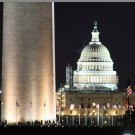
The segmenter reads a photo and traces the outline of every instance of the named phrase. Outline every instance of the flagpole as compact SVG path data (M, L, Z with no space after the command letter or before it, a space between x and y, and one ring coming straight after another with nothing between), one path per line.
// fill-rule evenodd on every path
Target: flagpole
M45 118L45 105L44 108L44 122L46 125Z
M17 105L16 106L16 125L17 123ZM17 99L16 98L16 102L17 104Z
M85 114L86 112L85 119L85 126L87 126L87 109L86 107Z
M32 116L31 112L31 108L30 111L30 113ZM30 117L31 119L31 116Z
M128 75L128 79L126 93L126 103L128 99L128 134L129 132L129 104L130 106L129 98L132 93L132 91L129 78L129 73Z
M102 127L103 125L103 100L102 102Z
M45 122L46 120L46 104L45 106Z
M79 126L80 124L80 107L79 109Z
M72 120L73 123L72 123L74 127L74 113L73 114L73 122Z
M67 105L67 126L68 124L68 103Z
M45 101L45 122L46 120L46 99Z
M31 98L30 100L30 123L31 121Z
M119 103L119 121L120 119L120 101Z
M113 125L113 106L112 108L112 127Z
M131 124L131 105L130 107L130 126Z
M4 104L2 104L2 123L3 121L3 116ZM3 102L2 101L2 103L3 103Z
M59 125L60 123L60 108L61 110L60 102L59 104Z
M92 112L91 114L91 127L92 125ZM93 108L92 104L91 107L91 113L93 109Z
M46 100L45 98L44 109L44 113L45 117L44 118L45 126L46 124Z
M45 101L45 121L46 119L46 107L47 109L46 105L47 107L46 102L46 98Z
M91 127L92 125L92 112L91 114Z
M98 112L97 117L97 126L99 126L99 106L99 102L97 103L98 105L95 107L98 109L97 112Z
M99 125L99 108L98 110L98 127Z
M129 97L128 99L128 134L129 132Z
M121 126L120 117L120 101L119 104L119 126Z
M123 101L122 103L122 120L123 118Z
M110 125L110 101L109 104L109 120L108 124Z
M108 126L110 122L109 119L110 109L108 108L107 107L108 113Z

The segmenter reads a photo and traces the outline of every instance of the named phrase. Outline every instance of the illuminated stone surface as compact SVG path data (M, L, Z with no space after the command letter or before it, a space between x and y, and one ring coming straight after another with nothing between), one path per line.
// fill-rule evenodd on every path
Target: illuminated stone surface
M104 90L113 91L117 91L118 87L117 88L118 82L118 77L116 71L113 71L113 62L110 56L110 54L107 48L99 42L99 33L97 29L97 23L95 20L94 25L94 30L90 33L92 33L92 38L90 43L89 41L89 45L88 45L82 50L80 58L77 63L77 69L73 74L73 86L78 88L80 90Z
M16 123L16 99L19 104L21 106L17 108L17 122L25 122L33 120L33 121L38 120L44 120L46 115L46 119L51 119L49 120L55 119L56 115L55 98L55 75L54 68L55 70L54 53L53 20L54 18L53 13L54 7L54 3L48 2L40 3L34 2L24 3L26 2L21 3L17 2L18 3L11 3L8 2L4 3L3 16L3 47L2 70L2 100L4 103L3 111L4 115L4 120L7 120L8 123ZM32 103L32 110L30 107L30 99ZM46 100L46 113L44 106Z

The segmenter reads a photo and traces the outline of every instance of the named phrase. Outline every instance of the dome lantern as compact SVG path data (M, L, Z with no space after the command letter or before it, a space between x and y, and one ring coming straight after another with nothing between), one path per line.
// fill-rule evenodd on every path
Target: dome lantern
M94 28L93 32L98 32L97 27L97 21L95 19L94 24Z
M95 19L94 24L94 30L90 33L92 33L92 38L90 43L89 41L89 45L95 44L100 45L101 45L101 42L99 42L99 33L101 32L98 32L97 27L97 21Z

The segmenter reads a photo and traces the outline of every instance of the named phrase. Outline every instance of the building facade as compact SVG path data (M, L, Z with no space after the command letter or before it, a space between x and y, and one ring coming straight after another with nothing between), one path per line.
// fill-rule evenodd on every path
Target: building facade
M43 120L48 119L52 120L56 118L56 105L55 82L55 49L54 40L55 42L54 35L54 3L48 2L15 2L9 3L11 2L5 2L3 8L3 47L2 70L2 102L4 103L2 109L2 120L3 122L7 121L7 123L12 123L32 121L38 120L39 121ZM16 101L19 105L19 107L16 106Z

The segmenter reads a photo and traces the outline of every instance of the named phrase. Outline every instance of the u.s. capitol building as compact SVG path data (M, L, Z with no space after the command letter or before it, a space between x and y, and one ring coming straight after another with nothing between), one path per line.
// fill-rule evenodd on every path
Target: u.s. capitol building
M118 89L118 79L117 72L113 70L113 65L114 63L111 58L110 54L108 50L99 40L99 33L97 29L97 21L95 21L94 24L94 28L92 32L92 38L88 45L84 47L82 51L77 63L77 68L73 73L72 66L68 65L66 68L66 84L65 86L58 89L56 93L57 118L59 120L59 116L64 119L65 118L66 123L72 123L73 119L69 117L74 115L75 122L78 122L79 115L82 120L80 124L84 124L84 123L84 119L86 119L86 114L88 120L86 124L90 124L90 123L93 125L97 124L97 113L96 104L99 102L100 107L99 112L99 124L103 124L102 123L111 125L115 123L118 123L117 119L123 118L124 115L127 109L124 103L125 103L126 97L126 91L121 93ZM133 105L135 102L134 98L134 93L133 93L130 99L130 103ZM109 108L103 109L103 105L105 105L109 102L110 106ZM72 111L70 108L70 105L74 103L75 107ZM118 109L114 109L113 107L113 103L117 105ZM79 105L81 105L81 109L79 111ZM58 110L59 106L61 106L61 110ZM92 117L92 124L90 119L91 118ZM86 104L87 106L87 112L86 109ZM114 117L114 119L111 118Z

